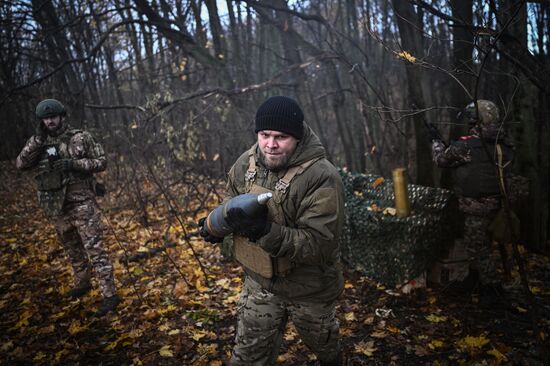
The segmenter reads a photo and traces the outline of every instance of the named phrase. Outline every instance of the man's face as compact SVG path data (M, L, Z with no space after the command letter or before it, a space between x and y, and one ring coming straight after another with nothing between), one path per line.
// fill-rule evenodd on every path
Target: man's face
M42 121L48 130L49 131L54 131L58 129L60 127L64 117L63 117L59 115L57 116L49 117L42 119Z
M262 161L269 170L276 171L280 170L286 167L291 157L294 152L299 141L297 138L279 131L267 130L263 130L258 132L257 136L258 140L258 144L260 148Z

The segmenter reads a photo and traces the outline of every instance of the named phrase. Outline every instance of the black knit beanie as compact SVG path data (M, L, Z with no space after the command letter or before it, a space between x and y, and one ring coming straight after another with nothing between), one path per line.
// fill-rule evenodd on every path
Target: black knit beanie
M284 96L275 96L266 100L257 110L255 122L255 132L263 130L270 130L279 131L293 136L300 140L303 136L303 124L304 116L302 110L295 100Z

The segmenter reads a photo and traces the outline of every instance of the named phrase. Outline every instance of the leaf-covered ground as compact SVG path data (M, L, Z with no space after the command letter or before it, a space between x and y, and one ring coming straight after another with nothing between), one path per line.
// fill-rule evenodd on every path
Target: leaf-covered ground
M11 163L2 163L0 202L0 364L161 365L226 365L232 347L236 321L235 309L242 281L240 267L223 260L219 250L188 234L196 230L195 217L186 217L183 221L168 220L166 206L159 203L149 211L151 226L142 227L134 210L121 208L113 197L99 200L105 210L105 243L114 261L119 292L123 299L118 312L97 320L90 315L102 301L97 289L79 300L72 301L63 296L71 287L72 275L66 256L56 241L55 231L39 210L30 176L15 172ZM349 270L346 274L346 289L339 302L338 311L348 365L467 365L539 364L526 303L518 290L501 293L444 288L418 289L413 294L396 296L391 294L382 285ZM550 328L550 262L548 258L526 253L532 281L531 286L542 311L541 326L546 337ZM293 327L289 325L279 359L281 365L316 365L315 358L300 341ZM146 254L167 243L176 245L151 257Z

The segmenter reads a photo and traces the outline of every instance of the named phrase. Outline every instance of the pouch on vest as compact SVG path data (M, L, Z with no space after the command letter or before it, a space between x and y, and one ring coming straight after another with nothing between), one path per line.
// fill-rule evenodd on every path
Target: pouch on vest
M37 186L39 203L46 215L50 217L55 216L61 213L65 199L68 177L61 171L52 169L51 166L54 161L59 159L60 156L57 145L53 144L44 146L44 158L40 163L35 179Z
M64 175L61 171L51 170L44 170L35 175L35 180L37 184L37 189L40 191L48 191L57 190L61 189L64 185Z
M275 275L283 276L290 272L292 268L292 264L289 258L285 257L273 257L268 253L256 244L249 241L248 238L238 235L234 235L233 240L233 254L235 259L245 268L266 278L271 278ZM282 215L277 211L281 210L272 198L268 203L268 220L281 224L283 224ZM253 184L249 193L254 193L258 194L272 191L260 186Z
M37 174L35 177L38 189L38 201L47 217L53 217L59 215L62 211L63 206L65 201L65 197L67 188L67 180L63 173L55 170L44 170Z
M37 189L40 191L48 191L61 189L64 183L64 176L63 172L51 168L54 161L59 160L60 156L59 149L57 144L48 144L43 147L43 159L40 163L38 172L35 176L35 180L37 184Z

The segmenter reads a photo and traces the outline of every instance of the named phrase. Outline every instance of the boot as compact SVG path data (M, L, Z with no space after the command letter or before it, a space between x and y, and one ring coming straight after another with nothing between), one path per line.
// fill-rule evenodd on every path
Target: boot
M105 298L104 298L103 302L98 311L94 313L94 316L99 317L103 316L112 311L115 312L118 305L121 301L120 297L117 295L113 295L113 296Z
M75 299L83 296L91 290L92 288L91 284L88 283L88 284L77 286L67 292L65 296Z

